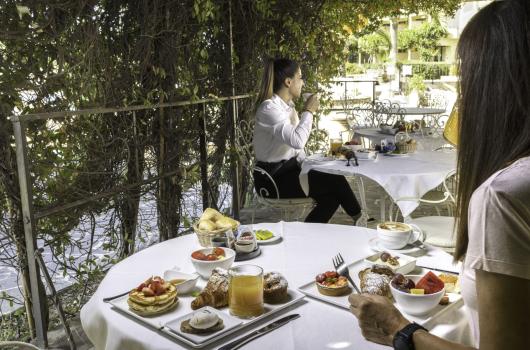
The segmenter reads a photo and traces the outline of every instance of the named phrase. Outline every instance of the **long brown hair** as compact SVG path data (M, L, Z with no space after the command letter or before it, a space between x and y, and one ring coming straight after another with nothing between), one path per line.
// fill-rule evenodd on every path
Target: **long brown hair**
M277 92L282 86L286 78L293 78L300 67L298 63L292 60L285 58L281 58L275 59L271 58L267 58L266 61L258 95L257 104L258 106L264 101L271 98L274 92Z
M457 54L460 60L458 165L457 208L455 260L462 260L465 255L468 244L468 208L473 191L493 174L520 158L530 155L530 42L529 4L527 0L494 1L474 16L465 28L458 43Z

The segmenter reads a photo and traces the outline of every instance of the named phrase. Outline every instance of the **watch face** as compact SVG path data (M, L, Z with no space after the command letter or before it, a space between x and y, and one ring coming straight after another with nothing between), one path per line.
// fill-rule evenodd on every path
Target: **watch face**
M414 348L410 346L405 336L400 333L397 333L393 340L393 345L394 349L399 350L410 350Z

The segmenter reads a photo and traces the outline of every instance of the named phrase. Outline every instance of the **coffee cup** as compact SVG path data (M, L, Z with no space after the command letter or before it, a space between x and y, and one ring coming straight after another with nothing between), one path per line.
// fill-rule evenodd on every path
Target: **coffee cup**
M303 101L306 102L309 98L309 97L313 95L315 93L309 92L307 93L303 93L302 96Z
M377 225L377 235L379 243L383 248L390 249L402 249L408 244L419 240L423 242L425 239L425 233L415 225L398 222L387 221ZM413 231L413 227L417 229Z

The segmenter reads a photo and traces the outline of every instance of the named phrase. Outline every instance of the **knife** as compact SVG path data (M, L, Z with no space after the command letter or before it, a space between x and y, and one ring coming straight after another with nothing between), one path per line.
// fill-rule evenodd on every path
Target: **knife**
M298 314L293 314L284 317L273 322L272 322L265 326L249 334L242 338L238 339L219 348L218 350L233 350L238 349L242 346L253 340L278 328L297 318L301 316Z
M116 295L109 297L104 298L101 300L106 303L117 298L124 296L130 293L130 289L129 291L121 293L121 294Z

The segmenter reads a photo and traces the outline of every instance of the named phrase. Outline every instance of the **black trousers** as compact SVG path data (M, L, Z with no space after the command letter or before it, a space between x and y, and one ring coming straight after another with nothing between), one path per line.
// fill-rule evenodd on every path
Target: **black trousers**
M308 173L309 187L309 196L315 200L316 205L306 218L304 222L323 223L327 223L331 218L340 205L348 215L353 217L359 214L361 210L360 206L356 198L344 176L325 173L313 170ZM307 197L300 186L299 177L301 169L294 157L288 160L276 163L270 163L258 162L257 166L268 172L274 180L278 188L280 198L296 198ZM260 194L260 189L266 189L267 193L262 193L265 197L276 198L277 194L270 180L267 176L257 171L253 174L256 191Z

